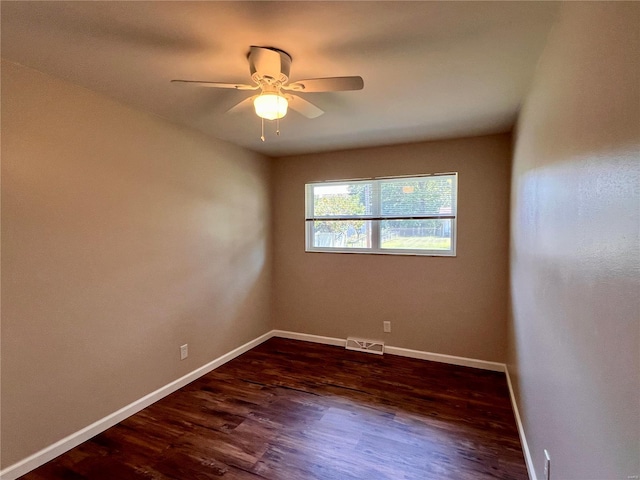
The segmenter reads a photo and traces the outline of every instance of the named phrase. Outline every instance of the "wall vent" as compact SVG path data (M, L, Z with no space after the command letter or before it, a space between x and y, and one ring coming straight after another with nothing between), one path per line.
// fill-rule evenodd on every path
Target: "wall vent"
M382 355L384 352L384 342L380 341L370 340L351 337L348 337L346 341L346 349L351 350L364 352L377 354Z

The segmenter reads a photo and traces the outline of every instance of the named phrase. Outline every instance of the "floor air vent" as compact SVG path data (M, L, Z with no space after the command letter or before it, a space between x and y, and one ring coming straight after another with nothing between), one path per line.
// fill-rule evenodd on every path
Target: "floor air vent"
M361 339L352 337L348 337L346 343L346 349L351 350L364 352L377 354L382 355L384 352L384 342L371 340Z

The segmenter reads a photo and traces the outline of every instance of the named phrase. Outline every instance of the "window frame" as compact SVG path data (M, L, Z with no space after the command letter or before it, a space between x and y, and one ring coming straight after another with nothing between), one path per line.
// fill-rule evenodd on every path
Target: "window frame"
M305 184L305 252L314 253L351 253L377 255L434 256L441 257L457 257L457 219L458 187L459 177L458 172L444 172L439 173L412 175L377 177L309 182ZM373 197L371 205L371 214L366 214L355 216L327 216L317 217L309 215L310 209L309 201L313 202L313 196L308 192L315 186L332 186L349 185L368 182L381 184L386 180L410 181L439 176L451 176L454 180L452 213L447 215L416 216L418 217L402 216L398 220L406 219L413 220L447 219L451 221L451 248L447 250L440 250L385 248L381 248L381 225L383 221L390 220L380 213L381 206L380 188L372 188ZM371 247L317 247L313 245L314 233L314 221L329 220L333 219L356 220L369 221L371 230Z

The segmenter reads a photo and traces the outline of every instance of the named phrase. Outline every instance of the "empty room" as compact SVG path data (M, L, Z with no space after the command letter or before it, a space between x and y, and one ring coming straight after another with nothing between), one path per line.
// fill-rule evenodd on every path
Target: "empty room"
M171 1L1 1L1 223L0 480L205 480L627 480L640 478L640 2Z

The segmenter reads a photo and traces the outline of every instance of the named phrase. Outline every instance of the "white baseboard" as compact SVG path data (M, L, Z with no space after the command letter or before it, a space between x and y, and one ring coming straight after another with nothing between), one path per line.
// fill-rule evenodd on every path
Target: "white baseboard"
M115 412L72 434L20 461L0 471L0 480L14 480L95 436L168 395L260 344L273 336L273 331L270 331L221 356L216 359L149 394L135 401Z
M0 472L0 480L14 480L95 436L175 391L273 337L277 337L343 347L347 344L345 339L278 330L272 330L225 354L195 370L78 431L10 466ZM508 372L505 365L500 363L421 351L389 346L385 346L385 353L400 356L502 372L506 373L511 399L522 444L530 480L537 480L515 400Z
M456 356L420 351L390 346L385 346L385 352L394 355L444 363L481 369L500 372L504 372L506 366L501 363Z
M288 339L298 340L329 345L345 347L346 343L346 339L343 339L332 337L321 336L281 330L271 330L272 336L277 337Z
M389 354L394 355L451 364L501 372L505 372L505 365L501 363L435 353L420 351L385 345L384 352ZM278 330L272 330L272 336L284 338L345 347L346 339L313 335L295 332Z
M522 447L525 459L525 462L530 480L537 480L537 478L532 459L521 420L512 384L507 366L505 364L505 373L509 390L511 402Z

